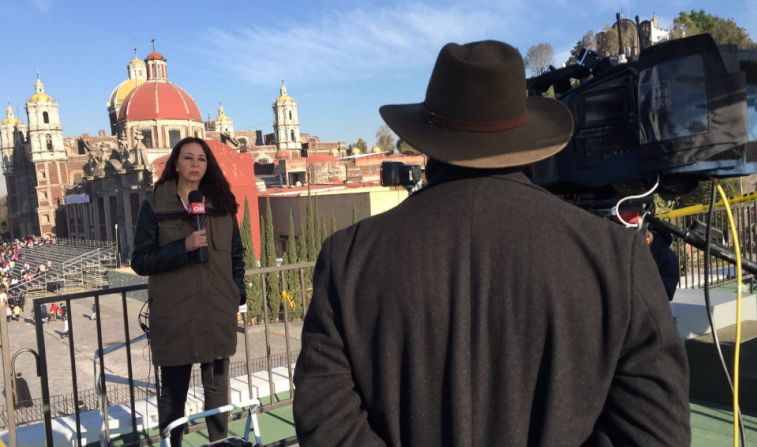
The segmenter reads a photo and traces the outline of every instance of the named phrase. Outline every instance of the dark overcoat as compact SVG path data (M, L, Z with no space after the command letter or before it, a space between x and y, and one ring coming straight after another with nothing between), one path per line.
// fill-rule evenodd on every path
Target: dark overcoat
M148 276L150 342L153 362L159 366L176 366L197 363L205 363L218 359L228 358L235 353L237 338L236 316L239 304L245 301L243 248L235 216L212 213L212 204L208 204L209 213L202 217L202 226L206 230L208 242L208 263L197 263L196 251L187 253L184 240L195 229L176 192L176 183L169 181L157 186L151 198L142 203L137 222L131 265L136 273Z
M299 442L304 446L645 446L689 446L688 371L683 345L676 333L667 297L650 252L640 235L567 204L530 183L522 173L451 180L423 189L394 209L336 233L325 242L314 272L314 294L303 326L302 349L296 366L294 412Z

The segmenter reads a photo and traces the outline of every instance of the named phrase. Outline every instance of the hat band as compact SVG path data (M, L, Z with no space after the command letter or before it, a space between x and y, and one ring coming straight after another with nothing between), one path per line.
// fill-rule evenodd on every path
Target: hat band
M422 111L426 116L429 123L439 127L449 128L458 130L482 132L495 132L508 130L516 128L525 123L525 113L510 120L491 122L477 122L458 120L442 116L428 109L424 102L422 105Z

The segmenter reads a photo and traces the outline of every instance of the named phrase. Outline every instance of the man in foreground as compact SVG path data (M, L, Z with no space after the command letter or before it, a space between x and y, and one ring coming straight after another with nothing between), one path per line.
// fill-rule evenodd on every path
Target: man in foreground
M495 446L683 446L689 444L688 371L682 343L677 336L663 285L642 236L566 204L531 183L518 167L546 158L561 150L572 136L572 114L559 102L545 98L526 98L523 62L517 50L502 42L486 41L464 45L448 44L440 52L423 103L381 107L381 115L400 138L431 158L427 167L429 185L394 209L336 233L325 242L314 273L314 295L303 327L302 350L296 366L294 413L299 442L304 446Z

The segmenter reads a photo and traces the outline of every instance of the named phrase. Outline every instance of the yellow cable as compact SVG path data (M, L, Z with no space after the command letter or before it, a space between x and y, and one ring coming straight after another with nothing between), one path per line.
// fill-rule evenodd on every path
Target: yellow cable
M729 224L733 237L734 249L736 260L737 286L736 325L736 334L734 350L733 373L733 443L734 447L739 447L739 431L738 416L740 411L739 406L739 372L740 354L741 332L741 298L742 276L740 246L735 224L728 200L724 191L718 182L716 182L717 189L723 201L728 218ZM717 330L713 327L712 330Z

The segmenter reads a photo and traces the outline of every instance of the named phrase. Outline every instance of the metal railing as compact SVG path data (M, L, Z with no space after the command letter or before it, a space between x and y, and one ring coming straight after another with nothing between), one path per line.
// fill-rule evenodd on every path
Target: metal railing
M94 388L78 392L78 398L72 393L64 395L55 395L50 397L50 407L55 417L74 415L77 407L82 411L101 409L101 394ZM16 418L15 422L19 426L37 422L44 420L44 403L42 398L35 398L20 402L15 410ZM258 357L248 361L231 362L229 366L229 377L237 377L246 375L248 366L252 372L265 370L267 363L267 357ZM120 385L108 385L106 394L109 405L129 403L131 398L129 385ZM289 353L289 363L287 363L287 353L278 353L271 356L273 368L284 366L295 363L300 350L296 350ZM146 399L157 394L154 386L134 386L135 400ZM8 428L8 417L7 410L3 409L0 412L0 428ZM190 379L192 384L201 383L200 368L194 368ZM154 383L154 376L135 381L141 383Z
M742 258L757 262L757 202L750 201L733 204L731 207L740 244ZM673 243L672 248L678 257L680 273L679 288L700 288L704 286L704 251L676 239ZM710 264L710 284L720 284L734 280L736 276L736 266L711 255ZM713 213L712 228L722 231L724 238L722 245L734 250L734 238L730 229L725 209L720 206L716 206ZM693 213L684 215L673 213L673 217L660 216L674 225L685 229L690 227L695 220L706 222L708 213L700 208Z
M3 419L11 422L8 430L16 430L16 419L20 423L28 419L44 420L46 446L53 446L52 417L65 414L75 416L76 434L75 441L77 446L82 446L81 414L84 409L98 408L102 413L103 420L108 421L108 407L115 401L125 401L131 409L131 433L138 433L135 409L135 399L150 393L150 387L136 387L133 374L127 293L147 290L146 284L38 298L33 303L35 319L37 352L39 356L39 370L42 394L41 403L35 401L31 408L14 408L12 404L6 406L12 415L3 414ZM281 303L285 335L285 353L279 355L272 353L270 335L272 320L278 320L279 315L270 315L269 308L268 283L276 277L283 290L287 290L287 282L292 293L298 298L304 314L313 289L308 285L314 262L308 262L283 266L246 270L246 278L259 277L262 296L263 320L266 349L266 356L256 359L251 358L250 328L248 324L248 314L244 314L244 329L245 351L244 369L247 375L249 396L253 396L252 371L267 371L270 397L269 403L261 408L261 413L291 404L294 397L293 367L298 351L290 348L289 303ZM72 393L62 396L51 396L50 392L45 338L41 318L41 305L65 301L68 323L68 345L71 374ZM94 399L90 390L83 392L78 389L77 374L77 361L75 351L75 320L71 319L72 302L94 298L95 312L99 316L96 320L98 373ZM115 388L107 385L105 373L106 369L104 354L101 299L118 299L120 295L124 329L123 337L127 361L128 385ZM273 379L273 368L283 366L287 365L289 388L289 397L276 399ZM110 440L110 427L106 422L102 439ZM298 278L296 290L291 290L293 274ZM155 389L159 393L160 385L156 378ZM238 371L242 368L235 364L233 371ZM4 374L8 374L9 368L4 367Z

